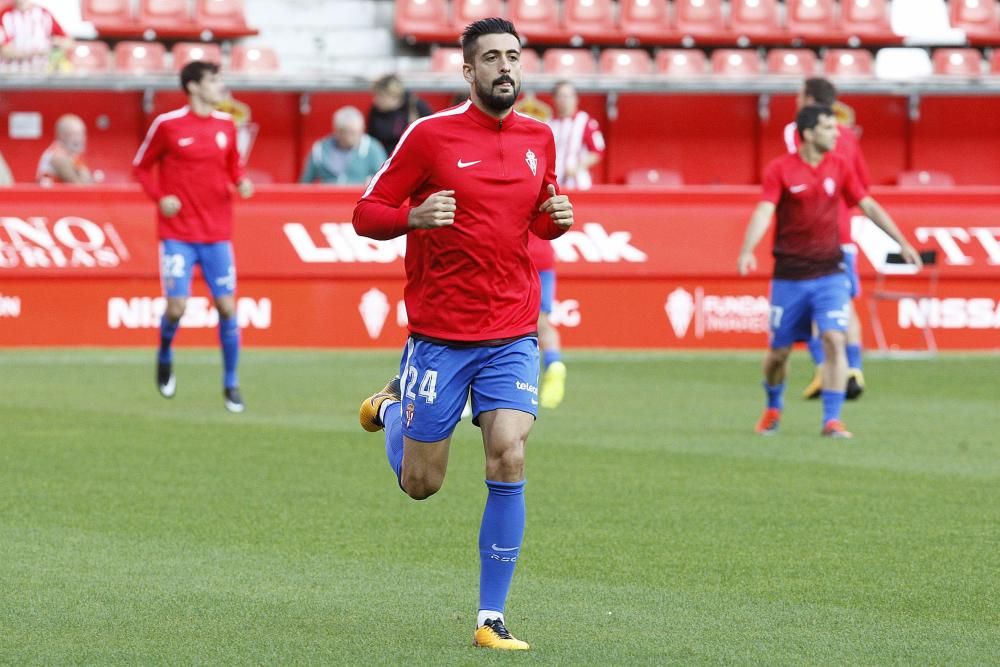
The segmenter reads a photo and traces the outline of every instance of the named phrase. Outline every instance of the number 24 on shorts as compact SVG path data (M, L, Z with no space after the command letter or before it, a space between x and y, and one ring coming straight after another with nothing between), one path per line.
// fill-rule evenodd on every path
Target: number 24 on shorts
M411 366L407 368L407 375L405 396L410 399L416 399L418 395L423 398L427 404L433 404L436 397L436 388L438 372L434 370L426 370L423 375L416 393L414 393L414 388L417 384L418 378L418 370Z

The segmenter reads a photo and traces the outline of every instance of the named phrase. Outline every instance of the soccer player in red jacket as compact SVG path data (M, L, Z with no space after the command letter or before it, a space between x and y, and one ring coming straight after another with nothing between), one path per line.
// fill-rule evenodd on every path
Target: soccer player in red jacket
M158 206L158 236L160 240L161 277L167 299L166 309L161 321L157 371L157 386L163 397L172 398L176 391L172 345L189 297L194 265L200 265L219 314L219 333L224 366L223 383L224 405L231 412L239 413L245 410L237 376L240 336L235 307L236 272L231 241L233 218L231 186L235 185L240 196L245 199L253 195L253 185L245 176L237 148L236 128L230 116L214 109L224 98L225 87L216 64L193 60L182 68L180 80L190 102L187 106L158 116L153 122L133 161L135 175L145 191ZM158 179L153 171L157 165Z
M822 369L822 436L834 438L851 438L840 418L847 380L846 335L849 320L850 282L844 270L839 234L840 206L859 206L868 217L900 245L904 259L919 266L920 256L901 234L890 216L867 192L849 163L832 152L838 136L837 124L831 107L805 106L796 117L797 131L802 141L798 153L786 155L772 161L764 171L762 200L753 211L738 260L738 271L743 276L757 267L753 252L775 217L777 221L773 244L774 272L771 283L770 344L764 363L764 387L767 397L767 406L755 429L764 436L777 433L783 406L783 394L792 344L809 338L813 321L818 328L826 356Z
M451 436L471 389L473 422L481 428L484 442L487 498L478 540L481 565L479 609L473 643L495 649L528 649L528 644L509 635L503 611L525 530L524 447L538 410L538 345L536 329L540 302L539 281L527 248L529 233L547 239L558 237L573 224L573 209L567 197L557 193L553 134L546 124L512 110L521 85L520 39L512 23L493 17L470 24L463 33L464 77L471 87L469 101L412 123L353 211L357 233L377 240L407 235L405 300L410 330L397 377L361 405L360 420L366 431L385 430L386 454L402 490L414 499L425 499L439 490L445 478Z

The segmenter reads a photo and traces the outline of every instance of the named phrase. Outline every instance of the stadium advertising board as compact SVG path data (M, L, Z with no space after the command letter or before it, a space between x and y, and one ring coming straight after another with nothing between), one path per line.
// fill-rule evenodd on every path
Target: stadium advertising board
M765 345L768 312L766 240L759 249L760 271L747 279L737 276L735 257L758 192L751 188L706 188L671 191L642 191L610 188L573 195L578 224L555 244L559 282L554 319L561 328L566 345L583 347L754 348ZM20 187L0 193L0 345L150 345L163 307L158 280L158 253L152 204L135 188L51 189ZM305 346L396 347L405 337L406 313L402 302L404 238L382 243L356 236L349 221L358 191L316 187L263 186L251 202L237 202L236 247L240 320L248 344ZM873 303L889 345L921 347L925 328L930 328L941 348L1000 348L1000 191L983 189L929 192L892 190L875 192L916 246L938 252L937 283L931 284L932 271L908 275L909 268L884 262L893 243L861 216L853 222L864 288L870 297L881 274L889 281L883 287L908 294ZM216 316L198 280L179 343L214 345ZM867 296L858 301L865 320L871 320ZM866 341L875 344L869 325Z

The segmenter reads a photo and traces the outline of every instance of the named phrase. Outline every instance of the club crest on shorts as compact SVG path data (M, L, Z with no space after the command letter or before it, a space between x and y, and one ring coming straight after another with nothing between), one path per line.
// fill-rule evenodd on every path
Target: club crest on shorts
M533 175L537 175L537 159L535 155L532 150L528 149L525 155L525 160L531 171Z
M215 137L216 142L220 150L225 150L228 144L228 139L225 133L221 131L218 131Z
M836 183L832 177L826 177L823 182L823 186L824 190L830 197L834 196L836 189Z
M406 417L406 425L409 429L414 416L415 407L413 403L409 403L406 407L405 413Z

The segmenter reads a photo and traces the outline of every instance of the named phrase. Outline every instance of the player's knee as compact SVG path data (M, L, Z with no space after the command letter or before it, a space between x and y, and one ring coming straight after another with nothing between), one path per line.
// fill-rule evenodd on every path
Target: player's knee
M186 309L186 300L168 300L167 306L165 312L167 318L173 321L179 321L183 316Z
M232 300L227 299L225 300L220 300L216 305L220 317L224 319L231 319L235 314L235 308Z
M443 483L443 477L435 475L407 473L404 466L401 482L402 487L409 497L415 500L424 500L435 494L441 487Z
M517 481L523 478L524 470L524 446L514 447L507 447L496 455L490 457L487 462L487 478L499 481Z

